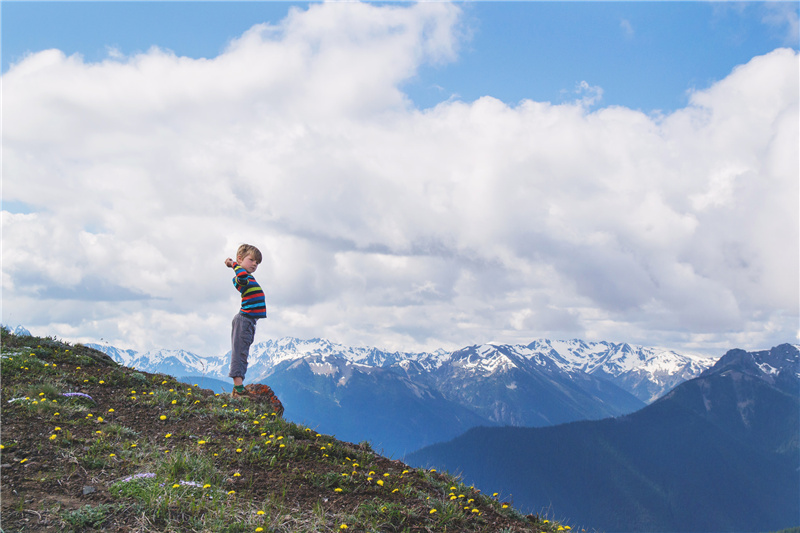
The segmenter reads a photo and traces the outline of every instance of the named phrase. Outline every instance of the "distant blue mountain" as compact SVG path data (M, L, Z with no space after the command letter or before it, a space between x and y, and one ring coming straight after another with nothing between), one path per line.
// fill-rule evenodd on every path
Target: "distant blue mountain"
M540 428L476 428L449 442L433 445L405 457L409 464L462 472L466 482L485 490L512 494L515 506L535 513L552 506L574 525L614 532L662 531L677 532L742 532L779 530L800 525L800 349L788 344L759 352L732 350L698 378L687 381L647 407L627 416Z
M539 340L526 345L489 344L469 346L453 352L406 353L342 346L323 339L302 340L289 337L255 344L251 348L246 383L260 382L271 386L284 404L286 417L353 442L367 441L395 458L438 441L450 439L477 425L544 426L585 419L599 419L633 412L687 378L696 376L712 364L711 360L661 349L621 344ZM122 364L145 371L180 376L200 376L209 379L207 388L230 391L229 356L203 357L181 350L165 349L141 353L97 344L91 345Z

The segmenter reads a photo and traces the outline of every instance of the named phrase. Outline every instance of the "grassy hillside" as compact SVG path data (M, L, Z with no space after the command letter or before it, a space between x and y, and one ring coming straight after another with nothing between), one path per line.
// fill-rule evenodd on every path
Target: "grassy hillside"
M481 493L446 473L414 468L375 454L368 445L347 443L275 416L257 402L215 394L192 384L180 383L170 376L142 373L119 365L97 350L52 339L12 335L3 329L0 403L2 407L1 462L2 531L101 531L315 532L346 531L425 532L554 532L569 528L534 515L523 516L507 501Z

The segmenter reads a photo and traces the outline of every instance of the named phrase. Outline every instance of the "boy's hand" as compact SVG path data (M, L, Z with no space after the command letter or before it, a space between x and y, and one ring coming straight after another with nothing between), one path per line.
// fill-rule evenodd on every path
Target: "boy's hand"
M230 268L233 268L234 260L230 258L226 258L225 261L225 265Z

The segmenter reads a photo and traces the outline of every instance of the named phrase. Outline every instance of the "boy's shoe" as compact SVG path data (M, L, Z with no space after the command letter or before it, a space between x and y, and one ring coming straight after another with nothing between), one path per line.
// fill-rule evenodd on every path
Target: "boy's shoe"
M232 393L231 392L232 397L250 397L250 394L248 390L242 385L238 386L234 386Z

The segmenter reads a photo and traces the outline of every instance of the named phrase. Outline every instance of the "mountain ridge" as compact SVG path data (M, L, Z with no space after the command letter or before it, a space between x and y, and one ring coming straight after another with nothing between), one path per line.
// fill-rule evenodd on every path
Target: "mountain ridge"
M646 403L650 403L678 383L696 375L712 365L713 359L693 354L679 354L671 350L622 343L588 342L576 339L568 341L535 340L525 346L494 343L477 344L449 352L441 349L433 352L391 352L372 347L350 347L319 338L305 340L292 337L283 338L255 343L251 348L249 379L257 381L268 377L272 367L284 360L320 355L330 355L343 358L352 363L367 366L389 367L396 365L414 366L417 371L431 372L460 355L470 351L481 354L484 369L501 363L494 358L507 358L510 353L545 367L551 362L567 373L584 373L605 379L632 393ZM186 372L180 375L199 374L217 378L226 378L230 352L224 355L204 357L182 350L152 350L142 353L89 342L91 347L109 354L122 364L146 370L156 370L164 359L171 358L180 359L179 354L186 354ZM640 386L641 381L648 383L645 387Z
M430 446L406 456L410 464L462 472L466 481L480 487L499 487L514 494L516 504L529 511L551 505L570 518L609 531L734 532L777 530L799 525L800 510L800 349L795 345L785 344L758 352L728 351L711 369L679 386L646 407L627 415L595 421L581 421L541 428L483 427L473 429L451 441Z
M524 345L493 343L471 345L452 352L390 352L368 347L349 347L322 339L305 340L288 337L253 344L246 381L268 383L282 399L287 409L299 419L322 431L355 441L365 441L398 457L424 446L451 439L477 425L545 426L578 420L612 417L634 412L687 374L696 375L712 361L665 350L622 344L540 340ZM121 363L144 370L179 376L197 375L227 381L228 355L207 359L177 349L141 354L105 346L89 345L110 354ZM359 410L361 405L382 406L369 421L362 418ZM413 404L414 417L407 415ZM662 373L650 374L648 367Z

